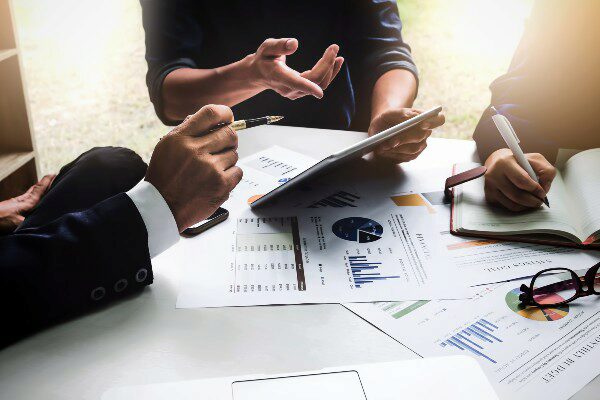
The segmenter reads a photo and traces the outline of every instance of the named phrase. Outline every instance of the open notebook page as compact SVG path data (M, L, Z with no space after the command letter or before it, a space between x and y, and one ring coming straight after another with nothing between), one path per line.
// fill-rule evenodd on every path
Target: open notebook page
M535 210L517 213L509 211L499 207L492 207L485 201L484 186L484 179L477 179L466 183L458 187L454 219L455 227L461 231L484 232L490 232L509 235L529 233L547 233L560 235L576 242L580 241L577 228L574 222L578 219L571 215L573 207L565 196L565 185L559 172L548 195L551 207L542 206ZM466 166L459 170L467 170Z
M570 204L577 205L573 207L577 225L579 229L581 238L584 240L600 230L600 175L600 149L593 149L581 152L571 157L564 165L561 172L567 193L570 199Z

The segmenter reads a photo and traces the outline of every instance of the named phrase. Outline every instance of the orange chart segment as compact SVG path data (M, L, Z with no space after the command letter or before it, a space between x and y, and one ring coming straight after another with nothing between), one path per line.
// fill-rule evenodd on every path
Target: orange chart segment
M508 306L512 311L525 318L537 321L554 321L564 318L569 312L569 306L565 305L556 307L542 308L531 306L524 307L520 304L519 297L521 291L517 288L516 288L507 293L505 300ZM559 302L564 300L560 295L552 295L555 296L554 302Z

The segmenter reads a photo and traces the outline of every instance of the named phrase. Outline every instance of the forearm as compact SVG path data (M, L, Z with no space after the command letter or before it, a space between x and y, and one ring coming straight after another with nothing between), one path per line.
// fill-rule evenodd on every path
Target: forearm
M372 94L371 113L371 120L386 111L389 110L411 107L415 99L417 91L417 81L412 72L404 69L394 69L383 74L376 82L373 88Z
M163 107L165 116L174 121L183 120L186 116L194 113L206 104L223 104L231 107L256 95L267 88L258 81L253 70L253 54L237 62L213 69L202 69L180 68L168 74L164 80L162 88Z

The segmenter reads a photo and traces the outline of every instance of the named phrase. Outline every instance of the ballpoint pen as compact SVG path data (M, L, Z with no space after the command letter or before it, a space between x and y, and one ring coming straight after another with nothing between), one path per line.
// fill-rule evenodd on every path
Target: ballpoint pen
M523 152L523 151L519 145L519 140L517 135L509 121L506 117L499 113L495 107L491 106L491 110L496 113L492 118L502 137L513 154L517 162L528 174L535 182L539 183L539 179ZM550 207L547 197L541 199L547 207Z
M253 118L254 119L237 120L231 123L221 123L216 125L206 132L207 133L213 132L225 126L228 126L235 131L246 129L262 125L266 125L274 123L283 119L283 116L263 116L265 117Z

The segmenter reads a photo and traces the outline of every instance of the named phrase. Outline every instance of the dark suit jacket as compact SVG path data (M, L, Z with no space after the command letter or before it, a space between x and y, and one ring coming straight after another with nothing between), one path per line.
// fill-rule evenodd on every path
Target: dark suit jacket
M7 236L0 236L0 304L2 319L0 334L0 348L19 337L52 322L93 308L150 284L153 278L148 248L146 227L135 205L126 194L121 193L82 211L67 214L41 227L23 229Z
M541 0L535 4L524 34L507 73L494 81L490 87L492 94L491 104L510 120L521 142L524 151L543 153L552 163L559 147L584 149L600 147L600 120L598 114L600 100L600 2L596 0L583 0L576 3L560 0ZM491 111L487 108L473 133L482 162L495 150L506 147L491 118Z

